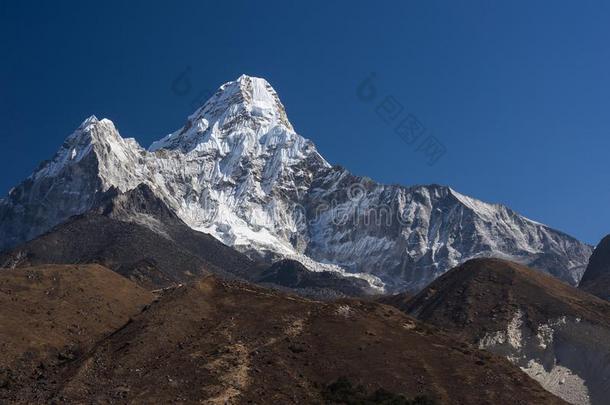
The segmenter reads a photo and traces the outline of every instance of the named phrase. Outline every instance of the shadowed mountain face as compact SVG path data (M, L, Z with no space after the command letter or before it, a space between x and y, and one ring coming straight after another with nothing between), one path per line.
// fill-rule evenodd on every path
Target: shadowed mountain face
M223 275L244 273L254 263L243 255L206 234L190 229L157 198L148 187L143 185L127 193L121 194L113 190L99 197L94 209L85 214L74 217L36 239L0 255L0 267L19 267L49 263L62 264L99 263L127 277L148 288L159 288L193 280L211 272Z
M579 288L606 300L610 300L610 234L604 238L602 240L595 249L589 261L587 268L579 285Z
M267 285L277 288L295 292L303 296L319 299L327 299L343 297L358 297L367 295L375 292L365 280L351 277L343 277L334 272L324 271L311 271L298 261L285 259L277 261L268 267L262 267L257 271L252 271L249 279L256 282L258 284Z
M23 402L34 402L60 400L68 402L169 403L177 401L187 403L324 403L326 387L342 377L370 393L381 389L410 398L423 395L440 403L480 404L485 403L521 403L554 404L562 403L507 361L458 341L437 329L418 322L390 307L379 304L348 300L331 303L311 301L236 281L225 281L209 276L193 284L164 290L159 299L126 325L98 343L95 348L70 362L57 372L47 375L48 384L24 386L11 393Z
M479 259L469 261L441 276L412 299L400 304L401 309L428 323L444 328L480 347L505 356L542 384L545 388L569 402L577 404L605 404L610 393L610 303L561 282L549 276L511 262L495 259Z
M141 225L119 221L98 214L86 214L72 218L66 223L55 228L50 232L5 254L0 256L1 264L5 267L21 267L48 263L61 264L98 263L107 267L149 289L160 288L194 279L208 273L213 267L208 263L160 235Z
M49 383L48 376L57 372L67 364L92 349L95 343L126 324L131 316L139 313L142 308L153 300L153 295L112 271L97 265L59 266L50 265L18 269L0 269L0 403L15 402L21 398L14 393L25 387L35 390ZM33 401L39 403L46 402L39 398Z
M247 275L249 268L253 266L254 262L234 249L224 244L208 234L196 231L187 226L162 200L158 198L148 186L141 184L134 189L125 193L120 193L115 188L107 193L101 200L96 211L110 218L143 226L173 242L181 249L206 262L211 271L217 274L226 275ZM176 251L173 256L180 256Z
M395 307L403 311L403 312L407 312L409 302L413 299L414 295L407 292L395 294L389 295L382 295L373 298L377 302Z

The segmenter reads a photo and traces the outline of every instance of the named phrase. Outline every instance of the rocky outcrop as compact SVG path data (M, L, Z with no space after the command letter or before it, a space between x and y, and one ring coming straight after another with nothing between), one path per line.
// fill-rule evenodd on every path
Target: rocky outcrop
M552 393L573 404L605 404L610 390L610 303L606 302L546 275L515 263L494 259L478 259L469 261L443 275L406 303L401 303L400 308L420 319L446 329L460 337L482 348L506 357Z

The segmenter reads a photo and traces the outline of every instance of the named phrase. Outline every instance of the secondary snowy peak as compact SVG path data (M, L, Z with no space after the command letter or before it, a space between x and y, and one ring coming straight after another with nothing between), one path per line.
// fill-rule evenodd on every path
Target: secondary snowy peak
M179 149L186 153L198 147L206 148L224 141L234 142L242 140L245 144L257 142L264 144L283 143L294 141L295 132L287 117L285 109L276 92L265 79L242 75L237 80L225 83L219 89L207 102L189 117L184 127L151 145L150 150L154 151L160 149ZM230 135L235 139L227 139Z
M125 191L135 186L134 182L125 181L123 169L127 169L144 151L134 138L122 138L111 120L105 119L99 120L93 115L83 121L75 131L67 137L63 144L51 161L44 163L31 177L32 181L44 178L53 178L59 176L69 167L77 165L93 154L93 160L97 161L99 175L103 183L104 190L114 185L123 191ZM98 164L101 160L105 164Z
M102 125L96 116L92 115L83 121L73 133L66 138L63 144L52 160L43 164L32 176L34 179L38 178L55 176L67 165L81 161L87 154L91 152L94 144L99 142L99 137L104 138L103 133L111 133L113 130L107 131L98 127Z

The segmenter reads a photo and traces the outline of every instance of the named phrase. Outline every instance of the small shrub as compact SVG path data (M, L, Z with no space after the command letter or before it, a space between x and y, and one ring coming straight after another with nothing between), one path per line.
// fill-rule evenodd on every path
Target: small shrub
M437 403L432 399L425 396L416 396L413 400L409 400L402 395L393 393L381 388L369 395L362 385L354 386L351 381L345 377L341 377L336 381L326 386L321 392L326 404L363 405L434 405Z

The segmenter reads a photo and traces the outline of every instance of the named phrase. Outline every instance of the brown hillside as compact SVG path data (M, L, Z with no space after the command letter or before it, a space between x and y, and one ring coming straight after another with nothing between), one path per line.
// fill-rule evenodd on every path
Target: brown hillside
M152 295L121 276L99 265L64 266L50 265L12 270L0 268L0 398L6 397L7 393L25 385L45 385L49 374L55 369L81 355L93 347L94 343L122 326L145 305L152 301Z
M399 307L421 320L445 329L459 337L497 354L505 356L542 384L547 390L574 404L595 404L605 405L610 394L610 303L544 274L514 263L497 259L479 259L470 261L451 270L432 283L415 297Z
M410 398L423 394L442 403L481 404L527 403L538 404L562 403L507 361L459 342L435 328L424 325L386 305L345 299L334 303L312 301L244 283L224 281L210 276L194 284L165 291L160 299L126 326L97 345L93 351L80 358L54 377L57 383L45 390L25 389L17 394L22 398L37 401L55 398L69 402L124 403L323 403L322 393L326 386L344 376L355 385L362 384L365 392L374 392L380 388Z
M529 323L533 325L563 316L578 317L610 328L610 304L587 293L564 283L549 275L509 261L498 259L475 259L453 269L441 276L404 305L402 309L422 320L452 330L469 339L477 338L486 332L504 328L518 308L525 312L525 317Z

